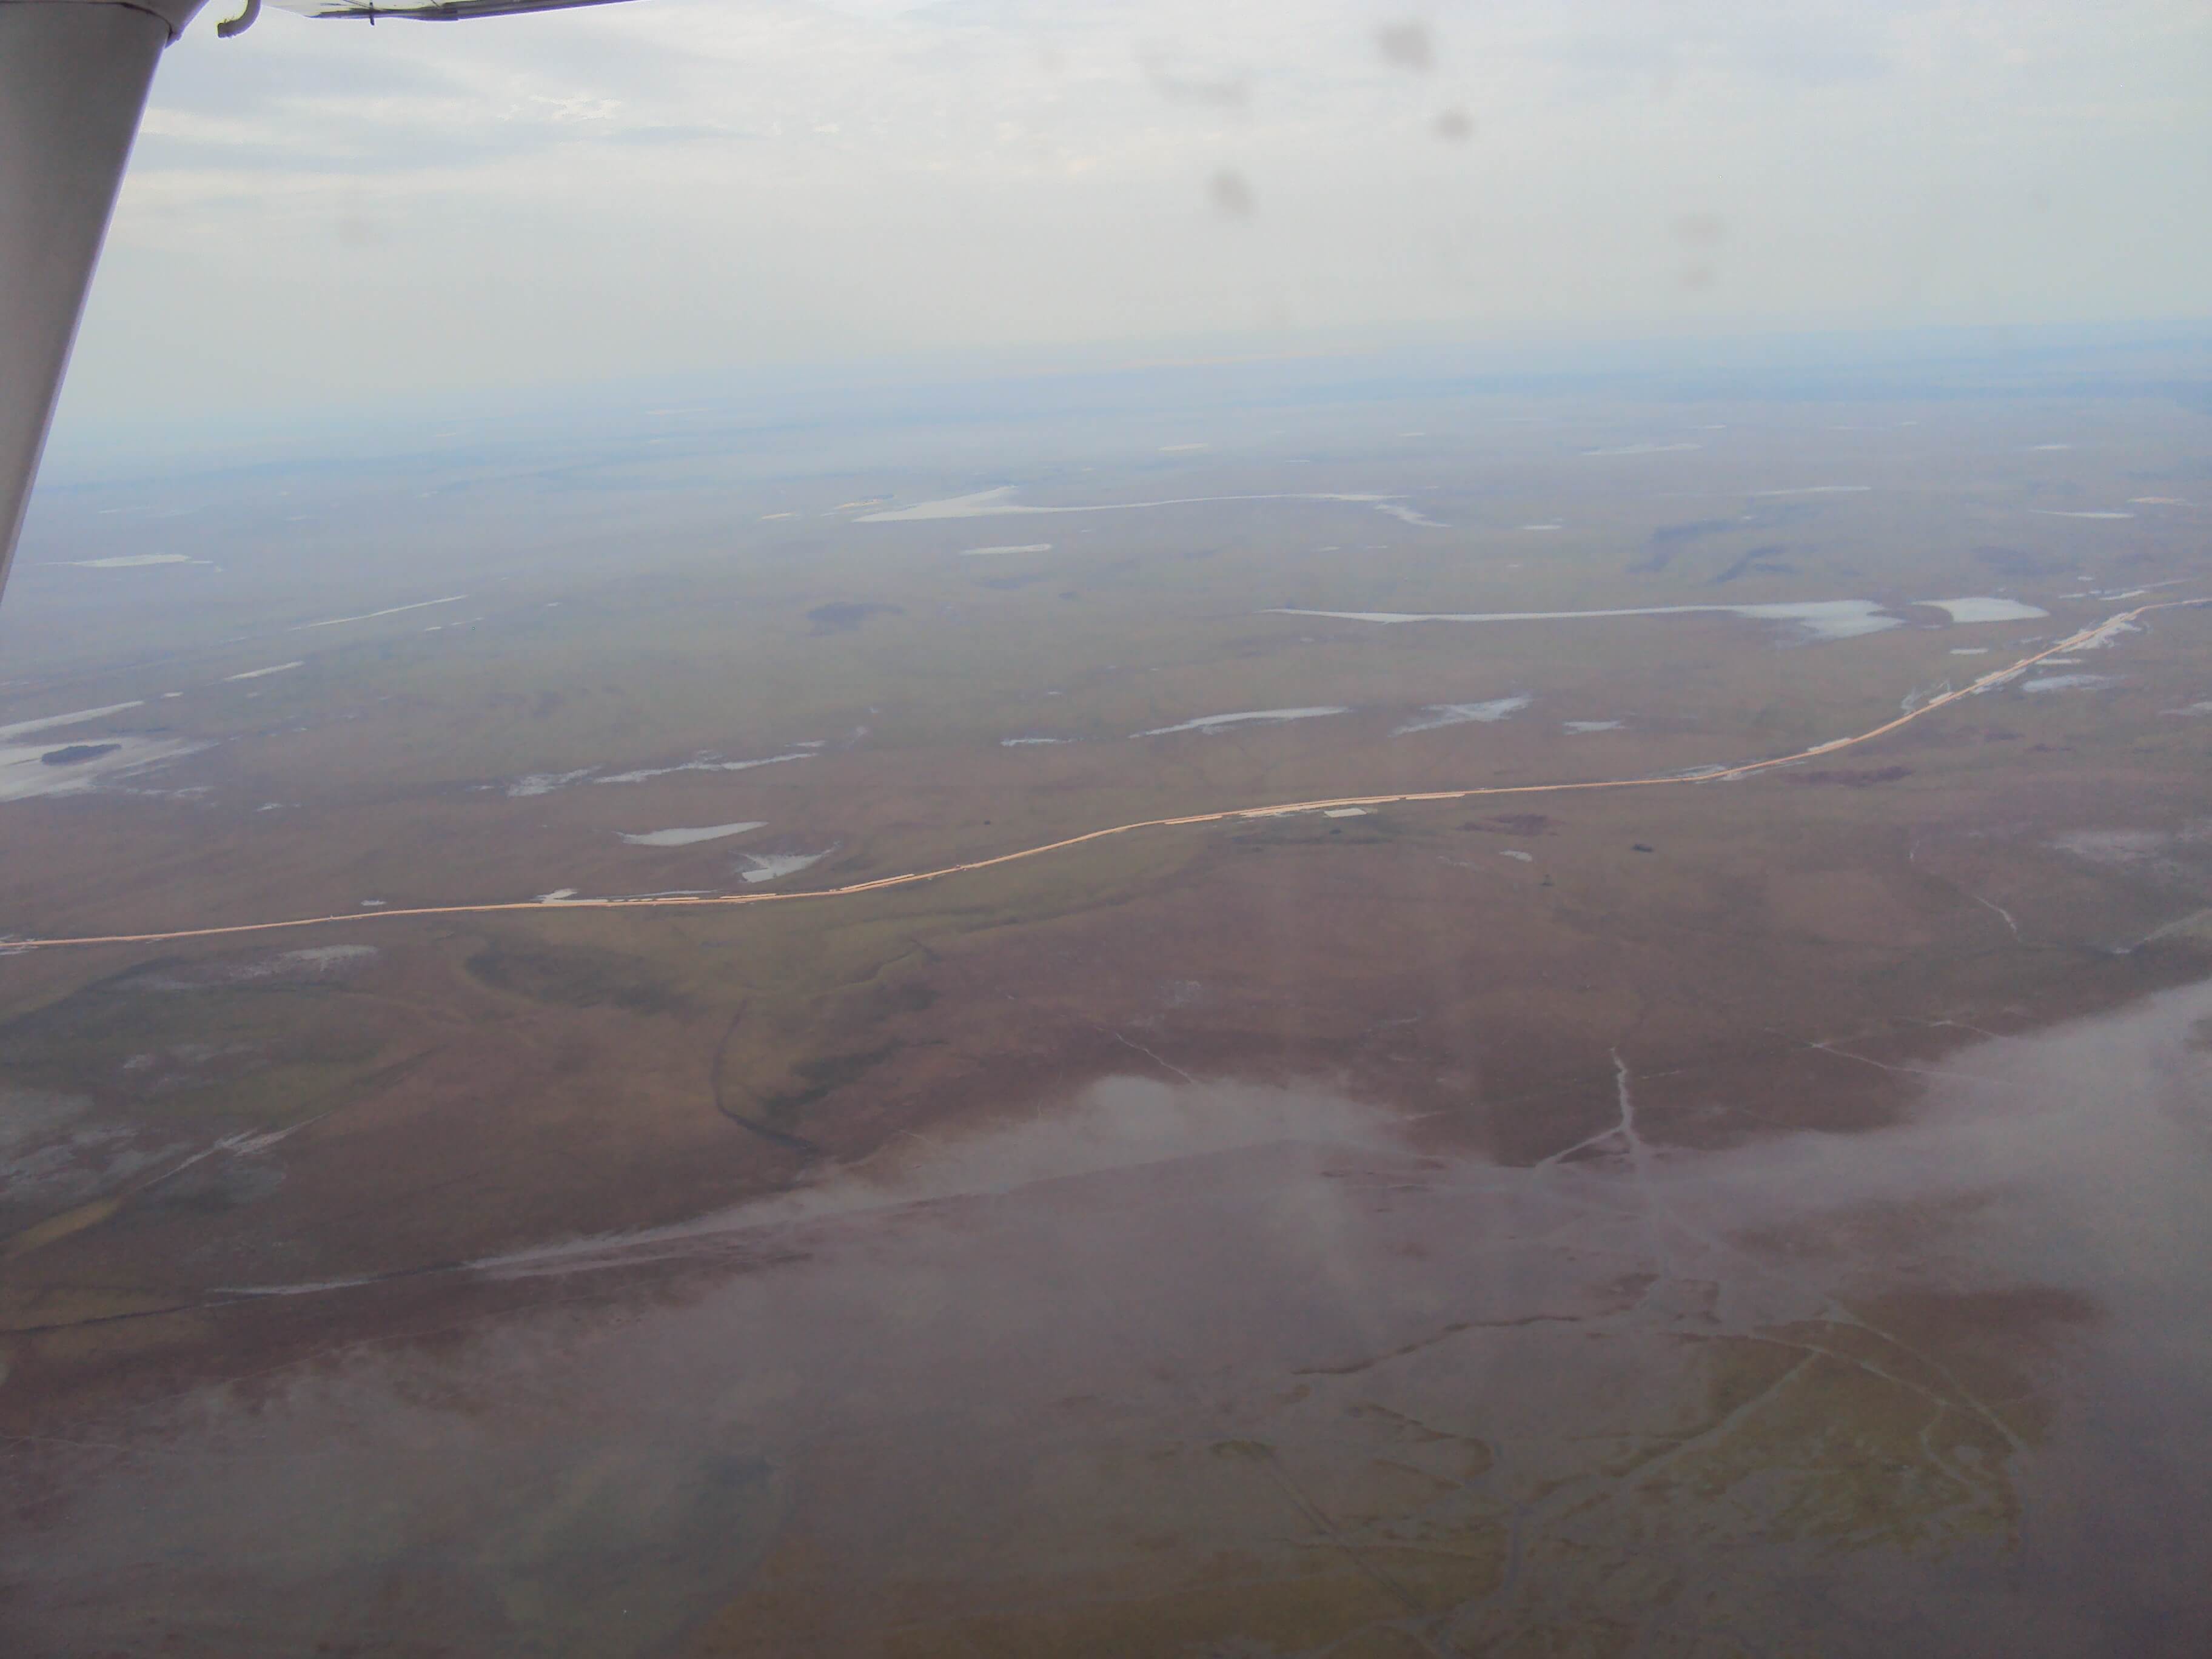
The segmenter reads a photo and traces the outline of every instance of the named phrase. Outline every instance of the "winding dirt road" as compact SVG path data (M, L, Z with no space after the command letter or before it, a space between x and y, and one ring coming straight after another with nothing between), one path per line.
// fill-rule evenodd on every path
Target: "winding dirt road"
M2009 682L2046 659L2101 645L2152 611L2212 605L2212 597L2154 602L2117 615L1954 690L1943 693L1874 728L1784 756L1683 775L1461 788L1324 799L1147 819L1103 828L1047 843L927 871L905 873L828 889L767 893L515 901L374 910L145 933L70 938L9 939L1 947L9 952L93 945L153 944L333 926L356 926L398 919L586 908L697 908L823 901L915 885L1041 857L1094 842L1151 830L1172 830L1237 820L1262 819L1330 810L1588 791L1693 786L1735 779L1815 759L1874 741L1960 701Z

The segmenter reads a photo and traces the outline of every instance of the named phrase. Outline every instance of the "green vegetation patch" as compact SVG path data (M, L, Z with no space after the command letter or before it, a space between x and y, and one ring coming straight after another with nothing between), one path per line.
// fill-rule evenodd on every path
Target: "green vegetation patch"
M758 1106L759 1115L773 1127L787 1131L796 1125L804 1112L838 1090L851 1085L896 1054L902 1045L892 1042L868 1050L833 1054L800 1060L791 1067L794 1080L792 1085L762 1095Z
M612 1006L639 1014L672 1013L685 1007L684 999L671 982L642 957L600 947L557 945L527 939L492 939L466 960L466 970L482 984L538 1002L576 1008Z
M214 1113L249 1121L281 1124L307 1115L392 1060L392 1013L380 1004L329 988L216 985L179 991L136 973L88 986L0 1025L0 1077L9 1084L89 1096L104 1106L157 1115Z

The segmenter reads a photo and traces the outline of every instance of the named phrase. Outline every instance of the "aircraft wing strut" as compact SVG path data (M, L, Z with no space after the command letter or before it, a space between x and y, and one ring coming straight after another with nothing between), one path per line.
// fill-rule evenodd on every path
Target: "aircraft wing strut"
M160 53L191 21L204 0L0 0L0 591L3 589L80 315ZM617 2L613 0L276 0L276 3L315 18L450 21ZM241 32L258 12L258 0L222 30L226 36Z

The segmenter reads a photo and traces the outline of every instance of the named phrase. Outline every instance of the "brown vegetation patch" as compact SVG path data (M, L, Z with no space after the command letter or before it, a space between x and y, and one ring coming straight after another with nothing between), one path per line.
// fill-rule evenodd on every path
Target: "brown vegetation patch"
M1462 823L1462 830L1483 833L1527 836L1550 834L1554 827L1554 820L1547 815L1539 812L1514 812L1496 815Z
M683 999L653 967L642 958L599 947L557 945L534 939L517 938L490 940L466 960L467 971L483 984L532 1000L576 1008L611 1006L641 1014L672 1013L683 1006Z
M1912 769L1903 765L1893 765L1876 769L1827 769L1808 771L1792 771L1785 774L1790 781L1802 785L1862 787L1895 781L1912 775Z

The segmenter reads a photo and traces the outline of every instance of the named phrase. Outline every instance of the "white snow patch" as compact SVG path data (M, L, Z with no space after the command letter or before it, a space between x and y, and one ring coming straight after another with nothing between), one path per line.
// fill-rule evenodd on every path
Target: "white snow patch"
M859 515L858 522L903 522L988 516L1024 510L1012 500L1016 487L1007 485L895 509L888 509Z
M1347 818L1370 815L1370 809L1355 806L1325 810L1322 816L1331 818Z
M251 680L298 669L304 665L304 659L300 659L224 677L226 683Z
M322 974L347 965L362 964L376 958L380 954L376 947L359 945L331 945L298 949L282 952L268 962L254 963L236 970L235 978L243 979L288 975L301 971Z
M1614 456L1631 456L1698 450L1705 447L1702 443L1689 441L1678 441L1670 443L1643 442L1615 447L1586 450L1582 453L1586 456L1596 457Z
M1866 493L1873 487L1863 484L1822 484L1818 485L1772 489L1749 492L1753 498L1767 498L1793 495L1852 493Z
M1565 731L1571 734L1584 734L1622 729L1624 722L1619 720L1567 720L1563 723Z
M565 773L527 775L511 782L505 792L509 798L526 798L544 795L588 777L596 768L588 767Z
M52 750L48 744L0 745L0 801L84 793L102 779L131 773L192 753L204 745L184 739L154 738L128 733L94 739L106 752L66 764L47 765L42 757Z
M1444 528L1449 526L1425 515L1415 509L1398 503L1386 501L1376 503L1376 511L1391 516L1408 524L1425 527Z
M1526 863L1532 863L1535 860L1533 854L1519 849L1500 849L1500 855L1510 859Z
M1068 743L1070 739L1060 738L1025 736L1000 739L1000 746L1011 747L1055 745Z
M1342 706L1319 707L1239 712L1205 716L1171 726L1146 730L1132 734L1138 738L1196 732L1211 734L1226 727L1249 723L1276 723L1349 714L1349 708Z
M1421 613L1354 612L1283 607L1272 608L1265 613L1390 624L1435 622L1482 623L1596 619L1689 614L1728 614L1757 619L1795 622L1817 640L1838 640L1874 633L1904 625L1899 619L1883 613L1877 603L1863 600L1834 600L1783 604L1735 605L1712 605L1524 613Z
M2052 509L2029 509L2033 512L2045 516L2058 516L2081 520L2130 520L2136 516L2131 513L2115 510L2073 511Z
M854 523L911 522L1022 514L1060 514L1107 512L1195 504L1279 500L1334 501L1371 504L1389 500L1389 496L1370 493L1272 492L1067 506L1038 506L1015 501L1016 486L1008 485L896 509L887 509L858 515Z
M960 550L959 557L988 557L1046 553L1053 550L1054 544L1045 543L987 546Z
M2096 674L2066 674L2031 678L2022 682L2021 690L2028 693L2045 693L2066 690L2106 689L2119 683L2113 677Z
M642 781L656 777L689 772L736 772L781 763L819 757L814 752L786 753L760 759L730 762L701 759L663 768L644 769L591 779L594 784L627 784Z
M2072 643L2072 648L2080 651L2104 648L2112 644L2121 635L2141 632L2140 625L2120 617L2112 618L2088 633L2077 636Z
M758 884L777 879L805 870L829 855L835 848L811 854L740 854L739 874L747 884Z
M0 742L21 736L100 718L143 706L143 699L90 709L48 716L0 726Z
M621 840L628 844L657 848L681 847L732 836L764 827L764 821L750 821L691 828L676 828L639 833L617 832Z
M86 560L60 562L74 568L96 569L134 568L198 562L187 556L172 553L111 556Z
M2054 837L2052 844L2062 850L2100 864L2127 866L2160 859L2177 843L2193 842L2202 838L2194 824L2176 834L2153 830L2086 830L2065 833Z
M1427 706L1414 718L1395 728L1392 735L1402 735L1468 723L1492 723L1500 721L1528 707L1534 698L1528 694L1518 694L1506 697L1478 703Z
M424 601L416 602L358 614L298 624L291 631L302 631L374 619L465 600L471 595L464 593Z

